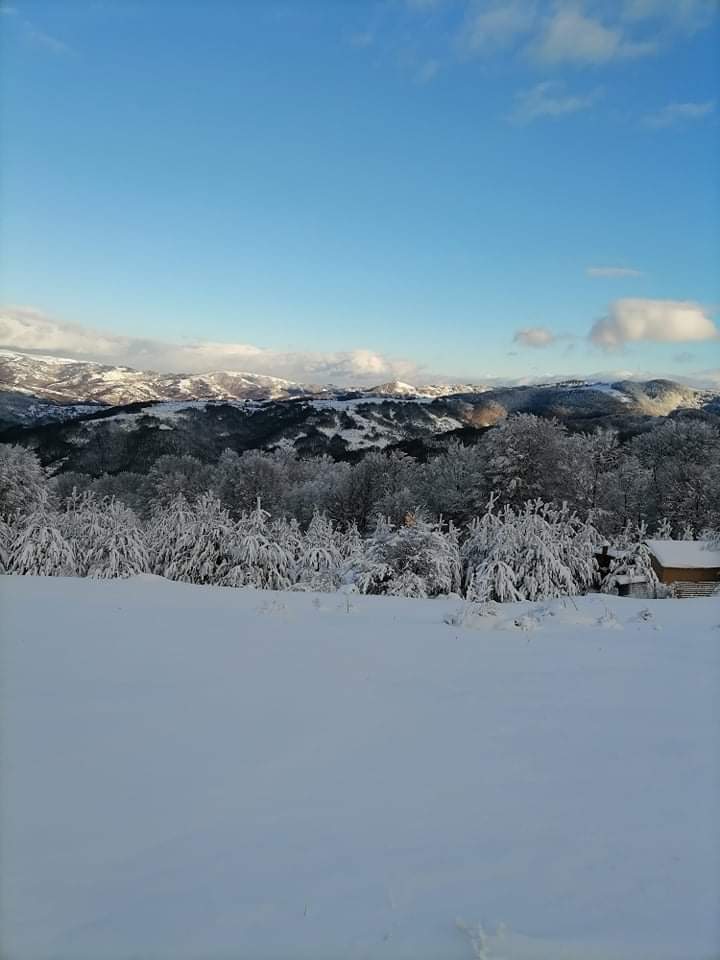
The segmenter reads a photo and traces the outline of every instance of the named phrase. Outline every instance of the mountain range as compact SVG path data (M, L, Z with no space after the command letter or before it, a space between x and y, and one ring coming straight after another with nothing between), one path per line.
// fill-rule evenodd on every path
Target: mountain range
M305 384L267 375L234 371L215 371L202 374L160 373L86 361L0 350L0 390L31 396L40 400L63 404L89 403L115 405L144 401L211 400L272 400L306 396L330 396L349 393L349 388L330 385ZM483 384L442 384L417 387L400 381L393 381L368 388L350 388L350 392L381 396L441 396L454 393L481 392L488 387Z
M445 384L423 387L396 381L366 388L305 385L265 375L223 372L194 375L153 373L83 361L0 351L0 442L19 442L36 450L43 463L57 470L74 470L94 474L123 470L146 470L157 457L166 454L190 454L212 462L226 447L241 452L252 449L287 450L301 456L328 455L337 459L355 459L370 450L400 449L419 457L446 447L451 438L473 443L483 431L514 412L559 418L569 429L589 431L601 426L618 429L626 436L642 430L658 417L697 416L720 423L720 393L688 387L669 380L590 382L578 380L542 384L506 386Z

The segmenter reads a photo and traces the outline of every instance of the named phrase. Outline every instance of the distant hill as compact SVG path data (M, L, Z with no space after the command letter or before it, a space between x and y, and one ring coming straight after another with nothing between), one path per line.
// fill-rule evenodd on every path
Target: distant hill
M452 438L474 443L484 431L510 414L522 412L557 418L574 431L613 426L626 436L647 428L657 417L688 415L717 419L720 412L720 395L664 380L588 383L577 380L544 385L500 387L434 387L443 394L397 382L362 390L307 386L261 375L215 374L193 377L141 373L123 368L4 352L0 356L0 442L18 442L36 449L43 463L59 470L75 470L95 474L125 470L144 471L161 454L191 454L212 462L226 447L240 452L253 449L292 451L300 456L328 455L336 459L356 459L369 450L400 449L419 457L446 447ZM108 399L152 393L124 404L110 403ZM195 396L207 390L212 396Z

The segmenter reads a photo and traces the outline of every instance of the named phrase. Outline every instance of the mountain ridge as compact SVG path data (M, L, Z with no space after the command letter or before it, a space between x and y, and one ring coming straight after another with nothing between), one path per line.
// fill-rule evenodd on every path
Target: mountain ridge
M673 394L675 407L683 404L702 405L702 399L718 395L718 391L687 386L668 379L598 381L594 378L549 378L546 382L517 380L506 382L496 378L475 383L453 381L416 385L401 380L392 380L371 386L304 383L270 375L241 371L219 370L196 374L181 372L166 373L98 362L0 348L0 392L33 398L39 402L73 406L98 404L113 406L139 402L172 402L186 400L280 400L303 397L327 398L349 396L401 398L434 398L495 393L505 390L542 387L572 390L594 390L618 397L627 402L641 398L646 402L653 401L657 414L668 412L669 396Z

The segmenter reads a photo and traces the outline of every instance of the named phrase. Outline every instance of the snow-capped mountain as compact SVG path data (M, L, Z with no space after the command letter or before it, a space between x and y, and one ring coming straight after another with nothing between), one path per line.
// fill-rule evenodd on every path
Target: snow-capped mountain
M225 449L288 449L301 456L353 457L366 450L396 447L421 454L421 448L446 444L452 435L471 437L515 412L554 417L576 429L591 430L598 426L637 430L647 418L672 415L679 410L692 410L715 418L720 412L720 395L665 380L601 382L570 381L520 386L448 385L421 387L398 381L357 389L305 385L269 376L222 371L200 375L162 374L81 361L0 351L0 442L27 442L40 451L44 462L87 471L137 468L137 461L180 450L211 459Z
M369 387L343 387L302 383L262 374L222 370L201 374L161 373L80 360L36 355L0 349L0 391L15 395L17 410L23 406L16 398L30 397L35 405L33 409L38 416L44 412L40 402L72 406L92 404L117 405L140 402L208 400L280 400L304 397L344 398L351 397L373 397L411 400L485 395L489 404L494 399L510 410L517 406L513 397L542 396L542 402L564 396L572 406L582 405L591 395L602 394L648 415L665 415L680 407L700 408L717 396L717 392L699 390L668 380L637 381L625 380L612 383L571 380L543 384L441 383L419 386L396 380ZM27 417L17 417L17 422L34 419L28 408ZM64 418L56 411L57 419Z
M417 386L401 381L395 380L362 390L365 395L374 396L401 397L428 397L432 398L464 394L474 394L486 392L490 387L485 384L464 384L454 383L432 384Z
M163 373L44 355L36 355L0 349L0 390L20 396L24 395L55 404L72 405L90 403L112 405L149 401L205 400L270 400L306 396L336 396L348 394L387 397L439 397L465 393L478 393L488 389L485 385L457 384L438 384L420 387L400 381L393 381L370 387L337 387L330 385L305 384L267 375L234 371L216 371L203 374ZM42 419L54 418L39 416L46 411L36 406L36 414ZM62 419L60 412L56 411L55 419Z
M144 401L210 399L276 399L297 396L323 394L326 388L299 384L280 378L265 375L232 371L217 371L204 374L168 374L56 357L31 355L0 349L0 389L59 403L98 403L113 405Z
M337 459L355 459L368 451L398 449L419 457L446 448L453 437L468 443L476 442L481 431L518 412L557 418L572 429L589 432L599 427L618 429L631 434L647 428L649 419L662 415L698 416L719 420L720 402L673 384L653 381L647 384L570 384L501 388L478 393L433 397L410 395L331 394L272 399L142 401L119 407L92 407L90 411L57 406L55 416L8 417L2 399L28 396L0 392L0 442L18 442L33 447L48 467L97 475L120 470L145 471L149 463L166 453L186 453L213 463L224 450L285 450L302 458L324 455Z
M375 386L367 392L380 396L391 396L395 397L410 396L418 396L418 388L410 384L401 381L395 380Z

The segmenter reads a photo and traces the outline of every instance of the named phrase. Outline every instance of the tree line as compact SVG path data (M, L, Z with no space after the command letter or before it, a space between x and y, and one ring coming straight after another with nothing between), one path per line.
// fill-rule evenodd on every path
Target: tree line
M152 573L186 582L267 589L354 590L365 593L420 597L456 594L475 601L538 600L601 589L612 591L623 574L655 580L643 542L651 529L658 537L710 537L720 526L720 436L706 422L666 422L622 446L612 433L570 434L557 422L519 414L488 433L485 444L469 447L456 446L424 464L400 454L370 454L355 465L324 460L300 460L285 452L237 454L227 450L214 465L188 457L161 457L146 475L122 473L95 479L75 474L48 475L33 453L19 446L0 446L0 571L7 573L107 577ZM612 542L619 554L602 577L594 556L601 542Z
M157 501L163 502L180 492L191 502L210 490L235 518L252 509L258 497L272 517L293 517L306 527L316 509L343 526L355 522L362 533L368 532L380 514L399 524L406 514L421 511L429 517L464 525L481 512L494 491L499 505L517 508L534 498L559 505L565 503L583 519L589 519L606 537L616 535L630 523L655 527L663 517L670 522L674 537L720 525L720 430L708 421L670 418L623 444L617 430L599 430L592 433L570 433L560 422L528 414L514 415L485 433L478 444L466 446L454 442L448 450L422 463L403 453L370 452L359 463L336 462L328 458L301 459L288 450L237 452L228 449L212 464L191 456L160 456L145 473L122 472L94 478L84 474L60 472L51 482L53 494L61 503L76 490L114 497L143 517L149 516Z

